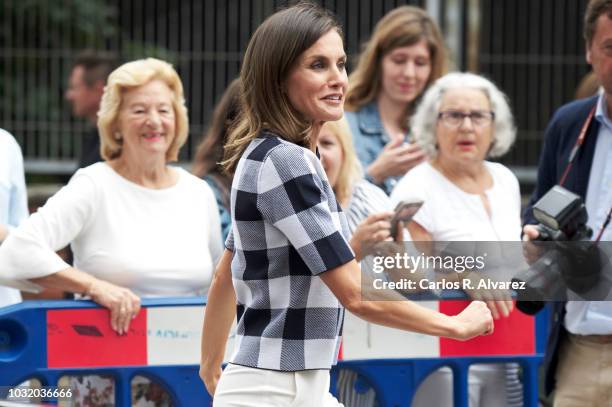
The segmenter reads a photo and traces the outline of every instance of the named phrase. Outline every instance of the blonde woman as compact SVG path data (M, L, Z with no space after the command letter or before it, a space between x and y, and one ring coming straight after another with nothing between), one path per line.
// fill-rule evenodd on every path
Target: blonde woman
M363 253L362 242L367 241L371 242L382 241L394 238L390 234L391 225L389 221L393 213L393 209L390 198L378 187L364 179L362 168L355 152L348 124L344 118L338 121L324 123L318 141L318 149L321 159L321 163L327 175L329 181L346 216L351 238L350 242L358 262L369 253Z
M414 142L409 120L421 96L430 84L447 71L447 54L441 33L435 23L423 9L411 6L401 6L388 13L379 21L359 58L357 66L349 78L349 87L346 100L346 117L350 126L358 156L365 170L366 178L390 194L398 178L425 159L425 154Z
M188 137L188 123L181 82L175 70L167 63L153 58L123 64L109 76L98 115L98 126L101 137L101 155L106 160L77 171L69 183L10 235L0 248L0 277L7 279L26 279L44 287L58 288L88 297L110 311L109 325L120 335L128 335L130 322L139 312L141 297L168 296L193 296L205 293L211 281L213 266L222 251L218 211L214 196L206 182L169 163L177 160L179 150ZM112 383L107 379L91 380L86 375L79 383L80 399L96 404L113 403ZM66 263L54 252L70 243L74 256L74 266Z

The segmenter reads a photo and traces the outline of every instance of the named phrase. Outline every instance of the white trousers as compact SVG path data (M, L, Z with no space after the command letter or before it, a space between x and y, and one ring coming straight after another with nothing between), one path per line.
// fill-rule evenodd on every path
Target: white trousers
M215 392L213 403L214 407L319 407L344 407L329 392L329 370L310 370L294 372L285 372L253 368L232 364L228 364L223 372Z
M508 407L506 389L506 370L504 364L479 364L471 367L468 376L468 395L470 407ZM447 367L443 367L430 374L421 384L418 388L412 403L412 407L453 406L453 375L451 369Z

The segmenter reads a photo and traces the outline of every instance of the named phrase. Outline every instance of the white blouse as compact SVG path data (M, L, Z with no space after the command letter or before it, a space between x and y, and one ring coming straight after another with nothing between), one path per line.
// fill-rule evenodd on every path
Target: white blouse
M483 162L493 179L493 186L485 192L488 198L491 214L489 215L480 196L463 191L427 162L421 164L409 171L398 183L391 195L394 205L401 201L423 200L424 204L413 219L431 234L434 241L520 241L521 231L520 206L520 194L518 181L512 172L500 163Z
M214 267L222 251L218 211L214 195L206 182L177 167L179 179L175 186L159 190L146 188L131 182L118 174L107 163L94 164L77 172L70 181L41 208L14 231L0 248L0 279L28 279L45 276L70 267L54 252L70 243L74 254L74 267L101 279L130 289L140 296L185 296L205 293L210 284Z

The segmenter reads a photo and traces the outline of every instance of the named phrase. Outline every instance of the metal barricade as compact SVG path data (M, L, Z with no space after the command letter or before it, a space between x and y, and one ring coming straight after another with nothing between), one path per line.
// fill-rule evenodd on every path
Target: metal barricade
M0 386L15 386L24 381L36 378L45 386L57 386L60 377L70 375L108 375L114 378L116 405L128 407L131 403L131 380L139 374L162 384L168 392L175 406L207 406L212 402L198 376L198 366L200 355L200 333L204 312L204 300L197 298L166 298L162 299L144 299L142 312L132 322L129 335L118 336L110 328L108 311L89 301L30 301L0 309ZM467 378L470 365L478 363L496 363L517 362L523 367L525 406L537 406L537 370L544 351L547 328L547 314L541 313L536 318L536 345L534 354L505 356L384 359L376 358L340 361L338 366L352 369L365 378L375 389L381 406L408 407L419 383L431 372L442 366L449 366L454 374L454 405L460 407L467 407ZM337 371L336 367L332 371L331 388L335 390ZM0 400L7 395L0 393Z
M442 367L448 367L452 370L453 382L453 406L458 407L468 407L468 378L470 365L516 363L522 368L523 400L525 407L538 407L538 369L543 360L548 334L549 312L547 307L534 317L527 316L514 309L510 317L496 320L496 331L492 337L476 338L470 341L461 343L448 339L400 331L367 323L349 314L345 317L343 350L344 358L332 372L332 388L336 388L339 369L348 369L358 374L355 391L364 393L370 388L374 388L379 406L409 407L418 387L429 374ZM459 313L469 302L462 291L448 290L437 296L431 292L418 294L421 304L449 315Z
M335 388L337 369L345 367L354 371L367 380L368 384L374 388L380 406L399 407L410 407L412 399L419 385L429 374L438 369L446 366L451 368L453 372L453 391L454 407L468 407L468 377L469 367L474 364L493 363L517 363L522 367L524 406L529 407L538 407L538 368L542 361L542 355L530 356L526 355L513 357L481 357L459 358L411 359L389 359L346 361L339 362L338 367L332 370L332 388Z
M56 386L63 375L110 375L115 381L115 403L119 406L131 406L131 380L139 374L162 384L169 393L174 406L206 406L210 404L210 399L198 375L198 366L200 355L200 334L205 300L199 298L170 298L166 299L144 299L142 312L131 323L129 335L118 336L110 328L108 311L89 301L30 301L0 309L0 383L4 386L15 386L26 380L36 378L45 386ZM7 395L0 394L0 400Z

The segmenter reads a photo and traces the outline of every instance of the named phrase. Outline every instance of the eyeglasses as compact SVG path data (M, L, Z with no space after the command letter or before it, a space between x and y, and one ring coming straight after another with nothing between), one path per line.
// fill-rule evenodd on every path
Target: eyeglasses
M462 125L467 117L469 117L472 124L477 127L484 127L489 126L493 121L496 115L491 111L472 111L468 113L465 113L461 111L451 110L438 112L438 120L441 120L447 127L456 128Z

